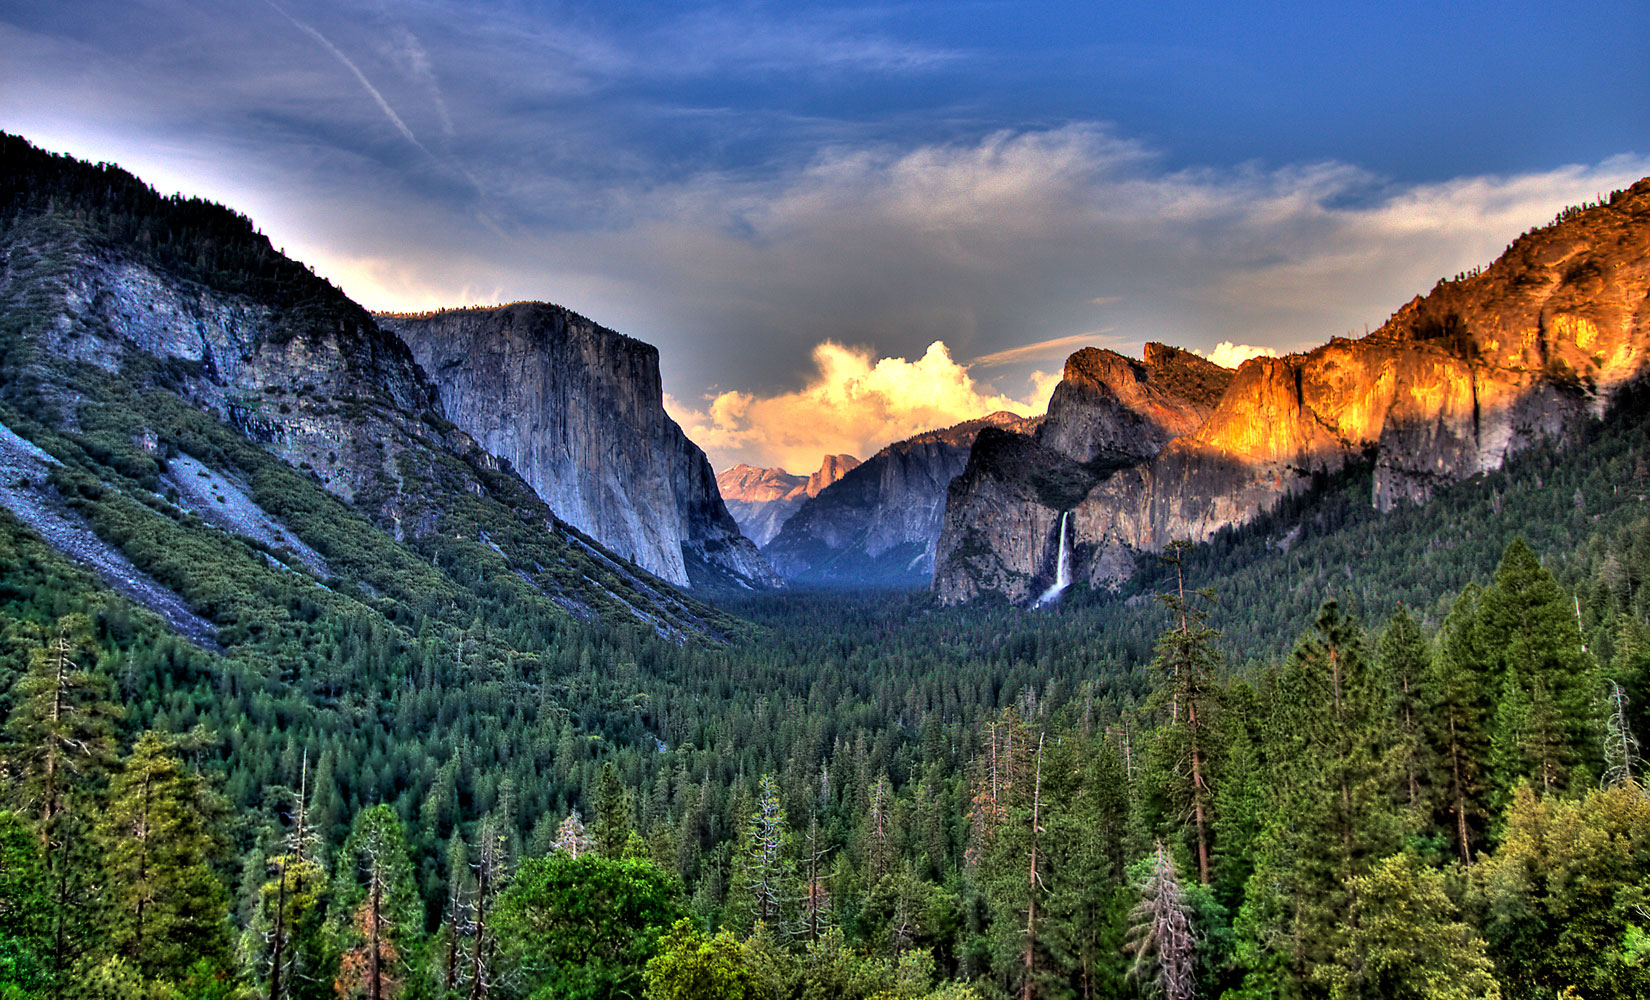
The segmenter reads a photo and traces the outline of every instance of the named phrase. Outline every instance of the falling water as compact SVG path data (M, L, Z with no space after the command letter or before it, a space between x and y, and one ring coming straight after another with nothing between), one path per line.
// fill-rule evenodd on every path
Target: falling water
M1064 511L1061 518L1055 581L1034 602L1033 607L1040 607L1055 601L1070 584L1070 558L1071 546L1068 528L1069 511Z

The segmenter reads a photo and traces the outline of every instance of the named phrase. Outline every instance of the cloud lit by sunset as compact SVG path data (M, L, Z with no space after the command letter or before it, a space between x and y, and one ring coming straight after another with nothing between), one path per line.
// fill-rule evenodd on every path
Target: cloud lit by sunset
M941 428L1002 409L1026 416L1043 411L1058 375L1035 372L1030 390L1018 400L975 381L969 367L954 361L944 341L935 341L915 360L893 357L877 358L872 350L825 341L812 350L814 371L803 389L764 396L736 390L717 393L699 410L671 400L668 407L693 440L706 449L718 469L740 462L761 467L781 467L800 474L814 470L823 455L845 453L865 458L890 442L930 429Z

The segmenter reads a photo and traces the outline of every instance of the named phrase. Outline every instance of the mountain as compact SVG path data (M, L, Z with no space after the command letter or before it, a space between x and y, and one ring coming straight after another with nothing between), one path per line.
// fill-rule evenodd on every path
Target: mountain
M564 308L541 303L518 303L497 308L448 310L418 315L378 315L379 324L402 339L438 388L448 418L513 467L561 519L589 535L610 550L678 586L771 587L783 584L725 508L708 460L664 411L657 349L603 327Z
M763 551L786 579L816 583L920 585L931 577L949 482L963 469L976 436L991 429L1032 431L1042 418L1024 418L1002 411L948 428L926 432L888 446L801 505Z
M675 639L720 637L739 625L683 596L556 517L519 476L445 416L443 401L404 343L331 285L273 249L245 218L214 204L159 196L125 171L43 153L16 137L0 136L0 349L0 416L8 487L0 495L17 531L32 531L65 556L172 624L177 633L229 656L270 655L265 643L315 617L369 618L388 635L444 620L467 628L484 607L509 606L520 623L638 625ZM312 654L289 648L294 670Z
M1223 527L1247 522L1320 477L1366 459L1374 464L1370 501L1379 510L1426 501L1437 487L1501 466L1508 457L1539 442L1564 439L1582 422L1602 413L1619 389L1645 370L1650 334L1650 182L1649 178L1595 206L1566 212L1550 226L1522 235L1489 268L1439 285L1401 308L1380 329L1360 340L1337 339L1312 351L1285 358L1250 358L1232 375L1180 358L1168 379L1153 375L1172 350L1152 345L1143 364L1088 350L1073 356L1044 426L1031 440L982 433L964 473L950 489L933 588L942 601L955 602L993 594L1024 601L1052 576L1062 514L1070 511L1075 578L1095 586L1112 585L1134 572L1138 554L1160 550L1172 539L1205 540Z
M844 454L826 455L819 470L807 477L793 475L780 468L756 468L742 463L717 474L717 484L725 503L744 535L758 546L764 546L776 536L785 522L808 499L814 497L861 463L856 457Z

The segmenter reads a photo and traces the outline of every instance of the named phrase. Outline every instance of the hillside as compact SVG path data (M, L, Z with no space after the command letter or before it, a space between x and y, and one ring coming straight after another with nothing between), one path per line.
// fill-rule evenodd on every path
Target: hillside
M1135 373L1161 364L1171 349L1151 345L1145 365L1118 358L1103 366L1075 354L1035 447L983 436L962 478L951 489L933 587L944 601L967 601L993 592L1019 601L1039 592L1049 575L1060 515L1070 511L1076 576L1094 586L1116 585L1174 539L1204 540L1227 526L1244 524L1311 486L1314 476L1373 462L1370 502L1381 510L1427 501L1440 486L1497 469L1515 454L1544 442L1567 440L1650 364L1650 182L1648 178L1596 205L1565 213L1550 226L1524 234L1489 268L1445 282L1403 307L1382 327L1361 340L1337 339L1304 354L1247 360L1235 373L1179 381L1196 389L1198 403L1164 407L1168 395ZM1054 476L1066 484L1060 490L1039 489L1034 481ZM1117 449L1119 440L1142 443L1133 454Z

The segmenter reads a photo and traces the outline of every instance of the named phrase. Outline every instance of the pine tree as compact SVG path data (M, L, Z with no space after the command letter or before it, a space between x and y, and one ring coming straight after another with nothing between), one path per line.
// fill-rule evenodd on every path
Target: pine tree
M595 802L596 806L595 849L604 857L615 859L622 858L631 833L631 810L630 797L611 759L603 764L597 786Z
M577 810L571 810L558 827L552 846L554 850L565 853L574 858L595 849L595 840L587 831Z
M735 874L735 891L743 898L753 921L779 933L788 931L788 921L795 898L793 869L790 857L790 840L776 782L771 775L763 774L758 786L757 802L746 829L738 870Z
M1493 783L1497 806L1505 806L1517 781L1528 777L1538 788L1569 789L1577 776L1599 774L1600 726L1594 710L1602 692L1595 660L1584 651L1572 601L1522 540L1515 540L1507 548L1490 587L1483 592L1478 609L1479 642L1492 659L1496 690L1504 693L1496 717Z
M317 935L327 878L320 857L320 837L309 822L307 753L300 767L300 784L298 790L283 792L290 799L287 815L292 825L279 844L279 852L268 858L265 866L269 879L258 884L257 915L252 929L260 940L259 972L265 977L265 996L271 1000L293 995L301 982L314 980L319 972Z
M228 850L220 826L227 807L177 756L176 740L151 731L142 735L111 785L108 807L98 821L98 838L104 850L109 944L148 983L179 982L192 964L202 959L224 968L229 954L228 893L212 866Z
M1247 933L1251 968L1260 971L1270 963L1261 953L1279 955L1297 982L1323 983L1333 974L1346 934L1357 926L1358 904L1352 880L1397 846L1401 824L1393 803L1401 783L1395 763L1396 731L1388 712L1389 698L1366 651L1361 628L1330 601L1321 609L1313 632L1302 639L1276 685L1267 758L1273 773L1275 818L1256 850L1256 865L1238 922Z
M1218 765L1213 735L1218 724L1216 675L1221 661L1214 644L1218 633L1206 624L1206 613L1189 600L1184 584L1182 551L1189 546L1176 542L1165 559L1176 569L1176 592L1158 595L1175 623L1160 636L1152 666L1157 679L1150 704L1161 720L1153 746L1155 763L1162 775L1171 824L1185 828L1196 854L1199 882L1208 884L1211 877L1211 835L1214 799L1209 775ZM1207 592L1196 595L1208 600Z
M87 617L77 614L60 618L48 643L32 651L28 672L15 684L14 697L17 707L6 723L11 752L21 765L22 791L36 808L43 852L49 863L54 846L52 840L58 817L65 813L68 788L105 771L114 759L113 722L120 710L110 702L110 684L94 672L98 656Z
M1629 722L1627 699L1619 684L1612 681L1609 686L1609 697L1604 750L1605 771L1602 784L1607 789L1623 784L1637 785L1642 782L1642 770L1638 742Z
M1462 864L1471 867L1479 851L1492 812L1490 785L1490 725L1495 695L1489 658L1480 645L1481 634L1477 622L1480 589L1470 585L1458 597L1437 638L1437 651L1433 661L1432 687L1435 700L1430 726L1441 796L1436 804L1438 823L1449 831Z
M416 960L422 922L421 911L404 830L393 809L382 803L359 812L339 857L332 894L334 904L333 931L341 958L336 988L340 998L362 997L366 1000L387 1000L400 995L409 979L409 970Z
M1401 800L1413 818L1427 814L1431 790L1427 785L1433 766L1426 729L1432 711L1431 696L1432 663L1427 643L1413 619L1401 606L1391 617L1378 645L1376 659L1384 684L1391 698L1391 713L1396 724L1398 761L1402 774Z
M53 975L61 980L97 935L92 918L100 862L88 837L94 816L84 802L90 785L115 765L114 721L122 713L110 700L110 683L95 671L97 660L89 619L77 614L61 617L45 642L31 643L28 669L12 688L13 709L6 723L7 756L18 763L18 804L34 815L49 886L50 942L48 964Z
M0 982L29 996L51 984L50 963L52 942L51 895L47 870L40 855L40 842L15 813L0 813Z

